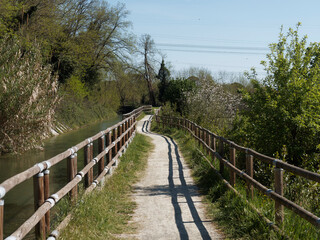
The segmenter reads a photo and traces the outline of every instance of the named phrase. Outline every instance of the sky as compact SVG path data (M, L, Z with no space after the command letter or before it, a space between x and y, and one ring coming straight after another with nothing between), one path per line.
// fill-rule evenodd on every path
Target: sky
M320 42L320 0L297 0L270 0L266 1L248 0L142 0L110 0L110 4L124 3L129 13L128 18L132 23L131 31L139 37L144 34L150 34L157 47L165 57L165 61L171 64L175 71L179 71L193 67L204 68L210 71L213 75L219 72L231 72L237 74L255 68L259 76L263 77L265 73L260 61L266 59L266 54L270 52L268 44L278 42L281 25L286 33L290 27L295 28L298 22L303 23L298 32L300 36L307 35L310 42Z

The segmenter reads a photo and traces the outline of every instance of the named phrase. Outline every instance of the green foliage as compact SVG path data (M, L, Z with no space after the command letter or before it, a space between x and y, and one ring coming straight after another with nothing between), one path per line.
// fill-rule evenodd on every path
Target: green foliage
M169 81L164 93L163 100L166 102L170 102L172 106L176 106L176 110L181 114L185 114L186 113L188 109L187 100L187 94L193 91L196 87L196 85L194 81L190 79L176 79Z
M17 15L22 6L22 4L18 2L12 3L14 1L10 0L0 0L0 38L1 38L7 34L12 34L15 29L17 28L18 22Z
M55 106L58 100L57 93L57 87L58 85L56 76L52 76L52 67L49 65L43 65L43 61L39 44L35 43L33 48L24 51L21 46L21 42L14 38L11 39L6 37L0 40L0 135L0 153L12 151L16 152L29 149L29 148L39 146L40 140L47 134L52 123L55 110Z
M106 90L106 88L102 87L89 92L87 91L86 86L75 77L62 89L60 89L61 100L57 107L56 112L56 120L61 123L70 127L75 128L97 121L114 117L119 106L119 99L116 92L109 90L111 89ZM72 83L72 86L69 85Z
M48 62L54 66L54 70L59 73L59 82L64 83L73 75L79 76L81 81L85 82L88 87L93 88L95 84L101 80L101 70L110 70L113 62L118 61L126 62L128 57L127 53L131 51L133 45L132 40L133 39L127 31L130 24L126 19L128 13L123 4L118 4L114 6L109 5L106 1L89 0L77 1L73 0L55 1L34 1L30 0L14 1L0 0L0 38L3 33L8 32L19 37L26 47L31 47L35 38L41 46L43 55Z
M168 69L165 66L164 60L162 60L161 66L158 73L157 77L160 81L158 85L159 93L158 97L161 104L165 102L165 93L168 87L170 79L170 73Z
M298 38L298 26L296 30L290 29L287 35L280 33L279 42L270 46L271 53L267 55L268 62L262 62L266 70L268 75L261 83L255 80L255 75L251 76L253 87L253 92L247 92L244 96L244 101L247 107L236 123L233 133L242 132L237 137L247 136L246 140L248 145L268 155L273 156L277 155L282 159L299 166L303 165L303 159L312 154L318 152L317 146L320 141L320 120L319 116L320 108L320 70L319 66L320 60L320 43L311 43L307 47L307 37ZM319 165L319 162L313 164Z
M79 77L72 75L67 81L66 86L66 90L69 94L73 95L76 99L77 100L82 100L86 97L87 97L89 93L88 90L85 85L79 78Z

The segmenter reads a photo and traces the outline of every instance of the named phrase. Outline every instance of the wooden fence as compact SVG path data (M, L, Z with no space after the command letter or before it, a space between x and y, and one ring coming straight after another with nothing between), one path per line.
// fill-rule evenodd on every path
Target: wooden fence
M234 187L236 180L236 174L246 181L247 189L247 195L249 198L253 198L253 188L255 188L270 198L275 201L275 220L277 225L281 225L284 220L284 207L288 208L317 227L320 228L320 218L297 204L291 201L283 196L283 171L285 170L291 173L316 182L320 183L320 174L303 169L287 163L275 158L270 157L257 152L249 148L246 148L215 134L187 119L165 116L156 115L155 118L157 123L163 126L176 127L182 128L189 132L207 151L215 160L216 157L219 161L219 171L221 175L224 171L224 165L229 169L229 186ZM275 189L269 189L254 179L253 172L253 163L254 159L259 160L274 166L273 170L274 176ZM236 151L244 152L246 155L246 170L242 171L236 167ZM225 159L224 156L229 156L229 159ZM229 154L227 154L227 150L229 150Z
M26 170L6 180L0 184L0 240L3 240L3 232L4 202L3 198L10 190L28 179L33 178L34 201L35 211L33 215L27 220L14 232L10 236L5 239L10 240L15 240L24 238L35 226L36 239L43 239L50 234L50 209L62 198L68 194L70 199L73 203L77 200L78 190L78 184L84 179L85 192L89 192L95 188L108 172L111 172L113 166L117 164L117 160L123 153L134 136L136 128L136 119L142 111L151 111L153 106L143 106L127 114L125 114L123 120L115 125L81 142L75 146L45 161L41 162ZM68 182L64 187L54 194L50 195L50 191L49 176L51 167L64 160L67 159ZM77 152L82 149L84 152L84 168L78 172L77 165L78 161ZM99 155L93 157L93 144L98 144ZM98 176L94 180L93 167L98 164ZM57 234L54 230L51 239L55 239Z

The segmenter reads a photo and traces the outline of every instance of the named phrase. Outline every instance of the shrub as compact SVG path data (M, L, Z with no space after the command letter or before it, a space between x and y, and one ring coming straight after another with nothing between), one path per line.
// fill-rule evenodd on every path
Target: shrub
M28 50L22 48L19 40L15 39L4 38L0 40L0 154L6 152L17 152L39 146L39 144L49 130L52 123L55 110L55 105L58 101L57 92L57 77L52 74L52 69L50 65L44 65L39 45L36 43Z

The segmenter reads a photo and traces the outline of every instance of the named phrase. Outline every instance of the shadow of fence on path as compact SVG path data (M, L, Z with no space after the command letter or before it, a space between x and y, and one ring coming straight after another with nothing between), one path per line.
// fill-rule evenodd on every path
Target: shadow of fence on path
M142 189L143 192L151 196L160 195L167 195L171 197L171 202L173 206L174 210L175 222L181 239L185 240L189 239L189 236L185 226L186 223L194 223L198 229L203 240L204 239L211 239L211 238L206 228L203 224L203 222L209 222L207 221L202 221L195 206L192 196L197 196L199 195L197 187L194 185L187 185L184 175L183 167L177 145L171 137L167 137L157 134L149 132L149 127L151 118L147 119L149 120L144 121L142 128L142 132L145 133L157 135L161 137L166 141L168 148L168 157L169 161L168 174L168 185L158 185L154 187L140 188L136 188L140 193ZM187 204L192 217L193 221L188 221L184 222L182 218L182 211L180 205L178 205L182 203ZM174 161L177 161L179 177L174 177ZM181 185L175 185L173 180L179 178ZM185 202L178 201L178 197L182 196L185 198Z

